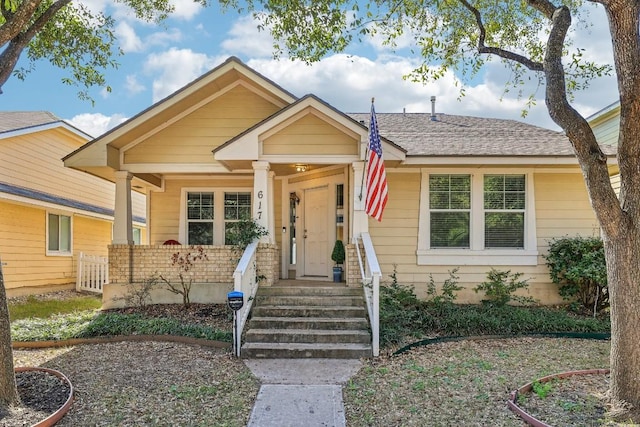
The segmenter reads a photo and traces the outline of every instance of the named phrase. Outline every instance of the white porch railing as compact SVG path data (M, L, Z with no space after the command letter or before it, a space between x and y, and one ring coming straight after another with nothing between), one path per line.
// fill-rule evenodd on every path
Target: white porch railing
M109 279L108 270L108 257L103 257L94 255L90 255L80 252L78 258L78 267L76 283L76 291L85 291L98 293L102 293L104 284L108 283Z
M234 314L236 318L234 323L233 336L235 355L240 358L241 339L242 333L252 306L258 287L256 253L257 253L258 241L257 240L247 246L233 274L234 280L234 291L239 291L243 293L244 303L243 307Z
M379 324L379 293L380 281L382 274L372 242L369 233L361 233L360 237L356 239L355 243L361 275L365 295L371 324L372 340L372 352L374 357L379 356L380 325ZM362 245L364 249L364 258L360 248L360 241L362 241Z

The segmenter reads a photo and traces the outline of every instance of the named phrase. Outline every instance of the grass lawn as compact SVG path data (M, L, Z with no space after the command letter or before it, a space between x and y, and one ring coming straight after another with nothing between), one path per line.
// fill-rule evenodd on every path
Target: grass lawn
M57 300L59 299L40 299L34 296L27 297L26 301L14 303L9 302L9 309L10 321L33 318L47 318L57 314L66 314L80 311L100 309L102 304L101 295L80 295L72 298Z

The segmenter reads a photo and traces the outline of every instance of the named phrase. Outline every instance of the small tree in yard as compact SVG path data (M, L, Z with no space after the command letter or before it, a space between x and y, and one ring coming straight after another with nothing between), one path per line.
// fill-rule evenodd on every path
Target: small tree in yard
M189 308L190 302L190 293L193 282L193 270L196 264L208 260L208 258L202 247L196 247L194 252L187 252L182 254L179 252L174 253L171 258L171 266L177 269L178 283L174 283L163 275L159 275L160 279L167 285L168 291L182 296L184 306Z
M0 260L0 408L6 408L11 405L19 404L19 397L15 379L11 341L10 321L5 287L1 259Z

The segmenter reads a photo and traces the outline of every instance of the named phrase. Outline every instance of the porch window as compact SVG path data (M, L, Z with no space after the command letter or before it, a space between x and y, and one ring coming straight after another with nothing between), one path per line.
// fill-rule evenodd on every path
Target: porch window
M70 216L52 213L47 213L47 253L50 255L71 255L71 245L72 239L71 235L72 229L72 220Z
M466 170L452 168L447 171L423 169L420 202L417 259L418 265L537 265L538 255L536 232L534 177L533 170L525 170L517 174L505 173L498 168L484 170L480 173L470 173Z
M224 195L224 210L225 232L225 245L232 245L236 243L229 238L229 233L227 232L232 225L241 220L247 220L251 219L251 192L226 192Z
M189 192L187 195L187 216L188 244L193 245L213 245L214 237L214 193L210 192Z
M177 241L190 245L233 245L234 243L228 236L228 231L233 224L242 220L250 220L252 216L252 192L245 187L239 188L193 187L183 189L181 197L180 229Z

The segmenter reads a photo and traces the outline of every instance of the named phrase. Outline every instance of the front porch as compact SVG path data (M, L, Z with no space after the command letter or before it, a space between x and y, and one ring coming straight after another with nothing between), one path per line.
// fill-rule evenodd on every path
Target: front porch
M127 291L129 284L140 284L154 276L162 275L171 280L176 280L178 271L171 263L171 258L176 252L184 253L195 250L195 246L181 245L110 245L109 250L109 283L103 286L103 308L107 309L125 306L124 301L120 299ZM191 271L193 282L190 298L193 303L226 303L227 293L234 289L234 273L237 269L240 256L232 246L201 246L208 258ZM261 279L259 285L269 287L276 285L296 286L302 284L306 286L323 286L330 282L329 278L321 280L281 280L279 276L281 263L279 247L275 244L259 243L256 254L256 269ZM346 260L344 265L343 284L348 287L360 287L362 281L359 270L357 254L354 244L347 244L345 248ZM172 304L181 302L181 297L167 291L161 286L151 292L151 298L154 304Z

